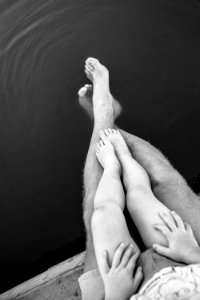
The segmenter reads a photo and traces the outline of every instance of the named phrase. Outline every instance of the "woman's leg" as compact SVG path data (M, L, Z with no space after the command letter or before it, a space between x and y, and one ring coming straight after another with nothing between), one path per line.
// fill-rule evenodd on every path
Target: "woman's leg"
M194 232L196 239L200 245L200 220L199 216L200 212L200 198L194 193L185 180L179 173L170 163L168 160L161 152L148 142L136 136L126 132L123 130L119 130L125 140L127 144L132 155L136 160L146 171L150 177L151 185L153 192L158 199L167 207L171 210L176 211L186 222L190 224Z
M150 181L148 175L144 169L132 156L124 140L119 131L112 129L105 129L107 130L101 131L100 136L103 141L109 140L114 147L117 156L122 166L123 174L123 179L125 187L127 192L126 199L127 206L132 218L135 223L142 238L144 243L147 247L151 247L153 243L158 243L166 245L166 240L162 234L156 230L152 227L157 223L163 223L159 215L160 212L168 212L168 208L163 205L154 195L151 189Z
M126 246L131 243L134 245L134 251L139 252L139 249L132 239L129 233L123 213L123 211L125 204L125 197L123 187L120 179L121 171L121 166L115 154L113 146L108 139L98 143L97 150L97 157L104 170L100 181L97 190L94 200L94 210L92 218L92 229L94 245L98 266L101 274L102 264L102 251L107 249L110 263L111 262L115 251L121 242L124 242Z

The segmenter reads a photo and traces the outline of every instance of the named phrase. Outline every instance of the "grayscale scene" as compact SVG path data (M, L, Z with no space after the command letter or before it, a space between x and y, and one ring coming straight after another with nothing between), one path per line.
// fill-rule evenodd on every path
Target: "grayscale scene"
M200 0L0 0L0 241L0 299L41 300L45 299L123 300L200 300L200 85Z

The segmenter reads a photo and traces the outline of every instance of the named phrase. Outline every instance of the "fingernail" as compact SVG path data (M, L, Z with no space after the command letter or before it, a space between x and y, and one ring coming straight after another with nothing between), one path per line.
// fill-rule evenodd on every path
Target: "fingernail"
M130 244L130 248L133 248L134 247L133 244Z
M123 242L119 245L122 247L125 245Z

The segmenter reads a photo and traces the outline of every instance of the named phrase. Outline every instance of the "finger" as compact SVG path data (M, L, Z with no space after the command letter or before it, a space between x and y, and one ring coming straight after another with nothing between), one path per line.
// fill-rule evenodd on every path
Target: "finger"
M171 257L171 252L169 248L156 244L155 244L152 246L155 251L160 254L167 257Z
M174 211L171 212L171 213L175 221L178 228L185 229L184 223L181 217Z
M116 250L114 254L113 260L112 263L112 267L116 268L117 267L119 266L125 247L125 244L123 243L121 243Z
M162 224L156 224L152 227L155 227L153 228L159 231L168 239L169 234L170 236L171 231L170 230L166 225Z
M142 268L140 265L137 269L137 270L134 277L134 286L135 290L137 290L143 278L143 273Z
M193 234L193 231L191 227L188 223L185 222L184 224L185 228L188 232Z
M103 251L102 254L102 270L104 273L108 273L110 268L109 269L108 260L108 255L107 251Z
M133 254L131 258L130 258L126 267L128 271L132 272L133 274L133 272L135 268L135 267L139 254L138 252L137 252Z
M171 214L169 213L168 213L163 212L159 214L161 218L165 224L170 230L171 231L175 230L176 228L176 224Z
M131 255L132 257L133 251L133 246L131 243L124 252L119 266L123 268L127 266L127 263L129 262Z

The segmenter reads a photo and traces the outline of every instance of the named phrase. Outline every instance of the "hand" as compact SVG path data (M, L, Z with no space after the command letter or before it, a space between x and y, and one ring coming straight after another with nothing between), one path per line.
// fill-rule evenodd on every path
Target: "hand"
M160 214L161 219L163 220L164 224L157 224L153 227L160 231L166 238L168 242L168 247L166 247L156 244L153 245L154 250L160 254L169 257L173 260L186 263L191 263L188 260L194 249L198 248L198 244L193 234L192 227L188 224L183 222L181 218L177 213L173 212L165 213Z
M107 251L103 251L102 275L105 287L105 295L106 295L105 299L128 299L135 293L139 286L143 277L142 268L138 267L136 271L134 277L133 274L135 270L136 263L139 253L134 251L133 245L130 245L126 248L123 242L116 250L112 262L111 267L109 267L108 262L108 255Z

